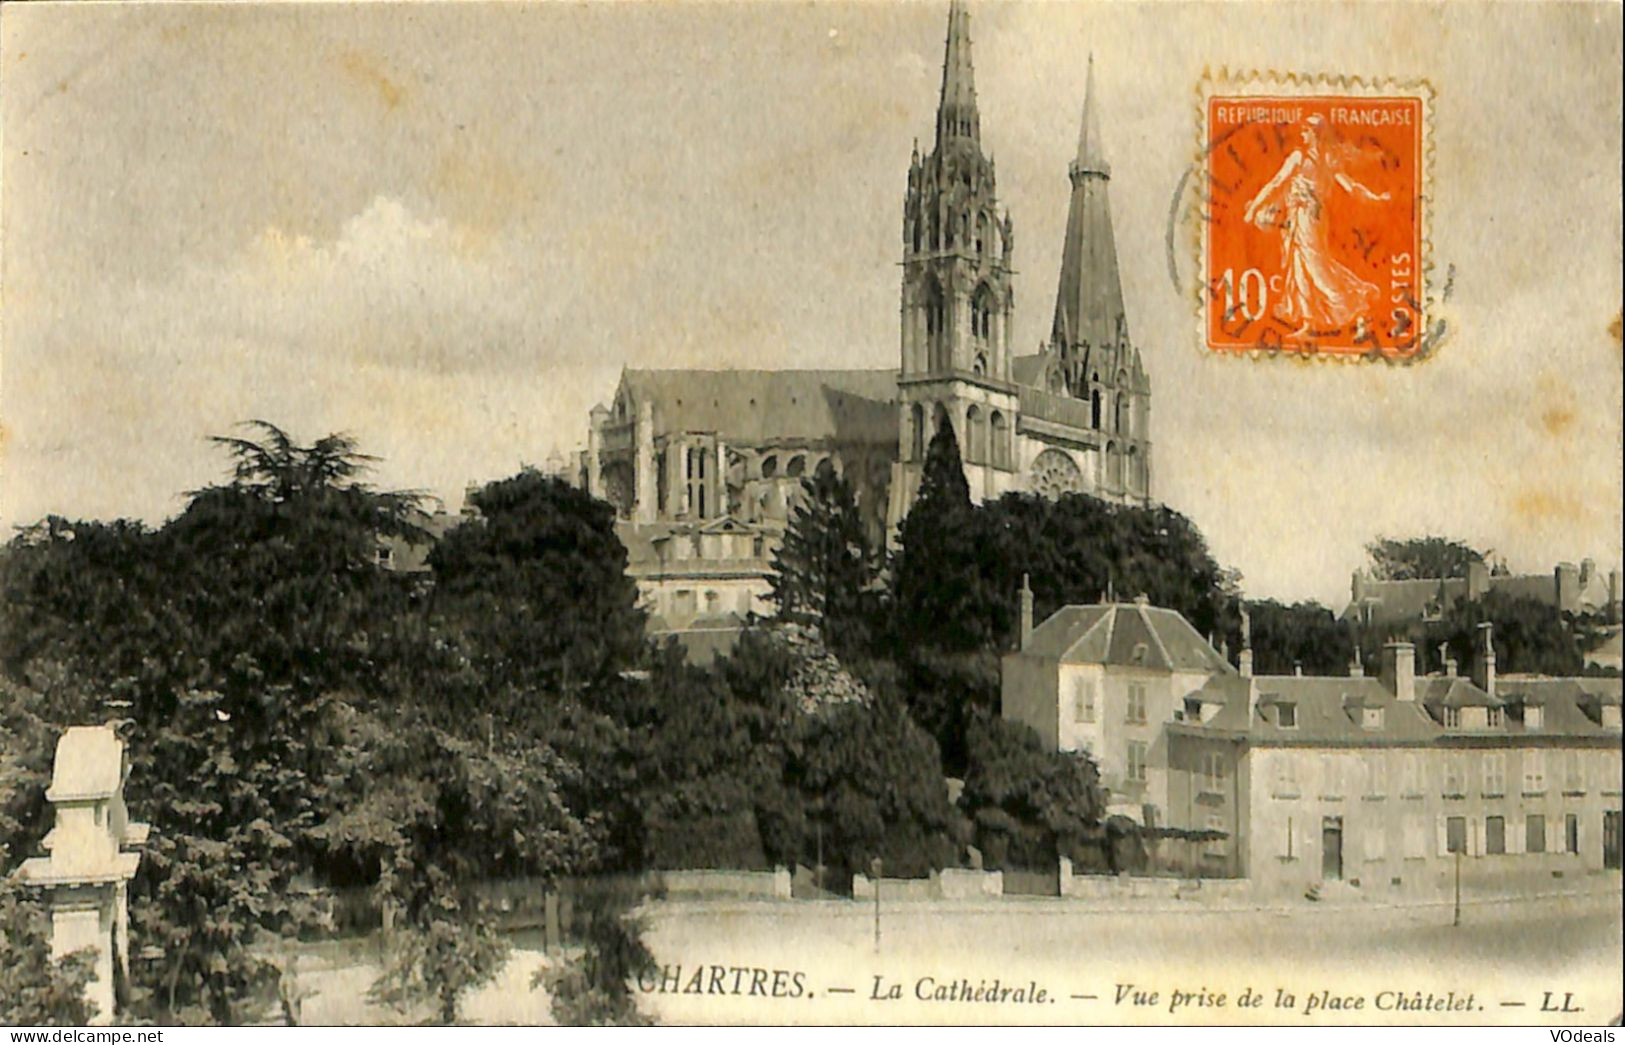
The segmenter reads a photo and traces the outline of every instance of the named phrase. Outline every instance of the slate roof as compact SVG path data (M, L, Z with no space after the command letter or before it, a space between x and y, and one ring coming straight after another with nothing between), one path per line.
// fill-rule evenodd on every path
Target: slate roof
M1265 746L1388 746L1432 743L1447 737L1534 736L1560 738L1618 736L1618 732L1601 726L1599 705L1620 700L1618 679L1526 677L1497 682L1497 697L1492 697L1463 677L1427 676L1416 680L1416 701L1399 701L1377 677L1260 676L1253 679L1215 676L1196 695L1205 702L1221 703L1223 708L1204 724L1185 723L1183 731L1204 730L1245 737L1251 742ZM1445 728L1442 723L1443 707L1500 706L1507 710L1499 726L1482 728ZM1525 708L1534 703L1544 708L1540 728L1526 729ZM1280 705L1294 704L1295 726L1281 725ZM1366 728L1364 710L1380 710L1380 726ZM1256 685L1258 714L1250 715L1249 689Z
M1422 620L1430 603L1435 603L1441 611L1448 609L1467 594L1467 583L1465 579L1424 578L1400 580L1366 580L1363 602L1373 605L1373 615L1376 621ZM1345 618L1358 614L1361 603L1351 603L1344 611Z
M1075 605L1063 607L1035 628L1023 653L1068 663L1097 663L1185 672L1212 672L1223 675L1236 672L1177 611L1137 603L1094 605Z
M718 432L728 439L753 445L826 440L840 442L896 442L897 370L662 370L626 369L622 376L622 388L637 402L652 401L657 432Z
M1012 380L1017 384L1033 387L1043 387L1043 377L1048 360L1048 353L1042 352L1036 354L1013 357L1011 361Z

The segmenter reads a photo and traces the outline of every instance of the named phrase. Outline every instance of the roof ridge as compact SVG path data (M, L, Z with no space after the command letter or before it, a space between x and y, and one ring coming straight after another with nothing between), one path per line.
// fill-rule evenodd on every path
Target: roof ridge
M1156 628L1152 625L1148 605L1136 603L1135 608L1139 613L1143 624L1162 656L1165 667L1170 671L1174 670L1173 660Z
M1087 628L1071 643L1062 650L1058 659L1063 662L1096 630L1101 626L1102 622L1108 621L1112 614L1105 613ZM1111 635L1109 623L1105 645L1109 657ZM1086 612L1092 607L1078 605L1077 609ZM1103 662L1107 656L1103 656Z

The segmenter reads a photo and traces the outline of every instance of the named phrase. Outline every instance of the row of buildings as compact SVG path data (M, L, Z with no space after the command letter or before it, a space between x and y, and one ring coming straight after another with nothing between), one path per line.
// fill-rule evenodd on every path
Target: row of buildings
M1090 752L1110 793L1109 810L1148 825L1218 832L1203 854L1206 875L1250 878L1262 892L1296 893L1334 883L1372 891L1442 889L1464 865L1466 877L1534 887L1562 878L1621 868L1621 679L1497 675L1492 626L1482 625L1473 662L1463 674L1449 661L1439 673L1418 676L1413 645L1389 642L1374 676L1356 662L1340 677L1254 675L1246 642L1232 665L1177 613L1141 602L1064 607L1034 628L1029 594L1024 593L1020 648L1003 658L1003 715L1033 727L1052 749Z

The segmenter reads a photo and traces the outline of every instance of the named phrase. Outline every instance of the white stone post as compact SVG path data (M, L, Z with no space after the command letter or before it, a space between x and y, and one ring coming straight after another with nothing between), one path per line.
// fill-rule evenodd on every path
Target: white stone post
M93 977L86 985L86 996L96 1009L91 1024L111 1024L116 1008L115 979L127 974L128 920L126 885L136 872L150 829L147 824L128 822L121 791L128 772L123 744L112 726L70 727L58 741L51 784L45 795L53 805L54 825L42 843L50 855L27 859L17 873L23 882L47 890L51 915L53 959L87 949L92 954Z

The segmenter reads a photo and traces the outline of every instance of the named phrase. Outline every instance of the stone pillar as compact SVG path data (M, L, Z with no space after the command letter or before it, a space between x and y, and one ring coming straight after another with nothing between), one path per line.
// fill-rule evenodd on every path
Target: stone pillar
M91 951L93 976L86 986L86 996L95 1008L90 1023L103 1026L112 1022L116 1008L115 984L127 974L127 922L126 885L136 872L150 830L147 824L128 822L121 790L128 771L123 745L112 726L70 727L58 741L51 785L45 795L53 806L54 826L42 843L50 855L27 859L17 873L24 883L47 890L52 924L51 954L55 959L79 951Z
M592 409L590 416L586 461L587 472L585 490L593 497L602 497L601 460L603 427L607 419L608 411L600 404Z
M635 436L635 486L633 519L640 523L652 523L656 516L657 487L654 470L653 406L649 400L642 400L638 406Z
M666 456L667 497L663 510L666 518L677 518L686 516L689 510L687 464L687 444L682 440L668 436L665 452Z
M713 491L710 508L712 517L720 517L728 515L728 492L726 447L724 439L719 433L715 440Z

